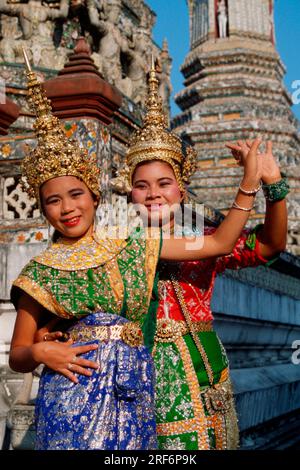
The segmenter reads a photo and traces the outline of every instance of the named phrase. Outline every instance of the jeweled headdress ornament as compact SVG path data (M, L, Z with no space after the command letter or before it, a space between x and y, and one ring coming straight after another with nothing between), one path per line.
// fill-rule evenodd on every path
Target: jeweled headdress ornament
M97 166L95 157L91 157L85 149L80 148L78 142L68 139L60 123L59 119L52 114L51 102L47 98L42 85L38 80L36 74L31 69L29 61L25 51L23 50L27 72L28 101L37 118L34 124L34 128L38 141L37 145L24 159L22 163L22 174L26 180L25 188L30 197L35 197L40 204L40 197L39 190L43 183L53 178L63 176L74 176L82 180L98 199L100 196L100 187L99 183L100 171Z
M135 132L130 139L129 144L129 148L126 157L126 164L120 171L117 178L112 181L113 188L120 192L128 192L131 190L132 176L137 165L143 162L154 160L159 160L169 163L173 169L176 179L181 190L184 191L185 185L189 183L190 177L196 170L196 155L195 150L191 147L187 147L184 151L181 139L174 133L168 130L165 116L162 105L162 100L158 92L158 87L159 83L156 74L154 62L152 57L152 61L148 83L149 88L146 103L147 112L144 121L143 127Z

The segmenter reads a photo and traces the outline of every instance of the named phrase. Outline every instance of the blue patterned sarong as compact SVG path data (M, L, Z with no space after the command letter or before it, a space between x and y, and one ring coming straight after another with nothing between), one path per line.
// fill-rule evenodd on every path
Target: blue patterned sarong
M78 374L79 383L75 384L65 377L45 367L40 380L39 390L36 402L36 450L67 450L71 449L86 450L92 449L109 450L149 450L157 448L154 402L154 368L151 355L145 346L132 347L126 344L121 340L110 340L106 342L95 340L87 342L74 343L74 346L88 344L99 343L99 349L81 355L83 358L99 362L100 366L98 370L89 369L94 373L89 377ZM96 313L79 320L69 331L80 326L111 326L128 322L125 318L112 314Z

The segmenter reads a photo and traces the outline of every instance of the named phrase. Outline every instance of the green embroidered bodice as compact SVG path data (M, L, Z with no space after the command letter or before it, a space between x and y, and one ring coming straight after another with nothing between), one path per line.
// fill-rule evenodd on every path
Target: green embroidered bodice
M13 284L11 295L12 300L17 309L18 299L22 291L27 293L48 310L61 317L68 318L77 318L98 311L108 312L122 315L133 321L137 321L142 325L148 309L155 275L155 271L159 253L160 238L149 238L136 235L125 240L107 239L100 240L92 237L84 238L74 244L69 244L62 240L54 244L44 252L30 261Z

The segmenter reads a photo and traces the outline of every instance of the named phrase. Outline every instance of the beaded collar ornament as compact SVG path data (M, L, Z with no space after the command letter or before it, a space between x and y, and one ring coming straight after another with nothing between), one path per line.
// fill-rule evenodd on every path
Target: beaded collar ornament
M38 141L37 145L24 159L22 165L22 173L26 182L24 186L30 197L35 198L40 204L40 199L39 190L43 183L55 177L68 176L74 176L82 180L95 195L100 199L100 188L99 183L100 171L96 163L96 158L89 156L87 150L80 148L76 141L68 139L60 123L59 119L52 114L51 102L47 98L44 90L36 75L32 70L25 50L23 49L24 56L27 72L28 101L37 118L34 124L34 128Z
M173 170L180 189L184 192L185 184L189 183L190 176L196 171L196 151L191 147L187 147L184 153L181 139L174 133L168 130L166 120L162 106L162 100L158 92L158 87L159 83L156 74L153 57L149 74L148 87L148 96L146 102L146 114L143 127L135 132L130 139L129 143L130 145L126 157L126 165L120 171L117 176L112 182L113 188L122 193L131 191L132 176L136 166L140 163L153 160L163 161L169 163Z

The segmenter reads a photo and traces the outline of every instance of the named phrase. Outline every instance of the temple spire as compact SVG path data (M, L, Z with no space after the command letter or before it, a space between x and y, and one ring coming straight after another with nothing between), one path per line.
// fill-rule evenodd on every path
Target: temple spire
M188 0L190 20L190 49L181 68L185 81L185 88L176 95L175 100L182 112L171 121L173 129L195 145L199 161L199 170L193 178L191 189L205 202L220 210L228 211L239 183L240 173L231 154L225 147L225 142L258 137L273 141L274 154L290 178L292 186L298 188L290 197L290 218L295 219L296 212L300 210L300 185L299 181L300 147L300 138L296 121L291 110L291 99L285 88L283 81L285 70L278 52L275 47L273 0L251 0L251 9L249 0ZM258 197L257 211L253 216L253 224L260 222L264 208L264 200ZM300 223L299 219L293 224L300 233Z

